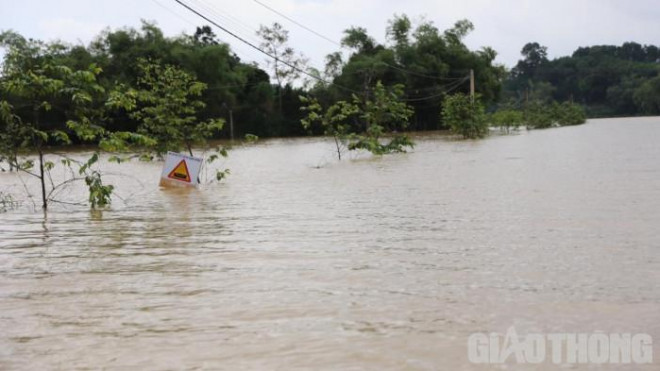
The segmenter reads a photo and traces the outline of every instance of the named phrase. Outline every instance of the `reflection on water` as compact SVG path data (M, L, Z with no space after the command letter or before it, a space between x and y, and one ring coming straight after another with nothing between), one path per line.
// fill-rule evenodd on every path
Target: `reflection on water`
M480 141L454 141L437 134L420 135L413 153L381 157L358 156L343 162L334 162L331 144L321 139L272 140L233 151L227 164L233 172L225 183L194 189L159 189L159 163L105 164L120 197L109 210L97 211L57 204L45 217L28 206L0 215L0 368L85 368L182 369L187 368L480 369L467 363L467 336L474 332L505 332L510 325L520 332L646 332L660 340L660 123L658 118L595 120L581 126L493 137ZM19 193L23 187L14 173L0 173L0 189ZM75 188L65 194L72 200L85 198L84 189Z

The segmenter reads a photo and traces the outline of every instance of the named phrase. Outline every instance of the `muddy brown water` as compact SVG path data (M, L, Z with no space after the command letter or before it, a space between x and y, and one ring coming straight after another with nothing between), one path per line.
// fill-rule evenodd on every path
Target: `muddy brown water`
M162 163L102 164L119 197L110 209L97 212L78 206L55 203L46 215L33 208L24 188L36 190L32 178L1 172L0 189L22 200L20 208L0 214L0 369L374 369L485 369L467 361L467 337L474 332L504 332L512 325L519 332L645 332L660 343L660 118L591 120L583 126L492 136L482 141L456 141L435 133L416 136L417 148L408 154L375 157L353 154L339 163L333 158L332 143L324 139L269 140L235 148L224 165L233 171L225 182L196 189L162 189L157 186ZM57 195L66 202L85 201L84 188L76 184ZM657 369L660 356L655 343L655 365L637 365L629 369ZM536 369L557 369L556 365L544 363Z

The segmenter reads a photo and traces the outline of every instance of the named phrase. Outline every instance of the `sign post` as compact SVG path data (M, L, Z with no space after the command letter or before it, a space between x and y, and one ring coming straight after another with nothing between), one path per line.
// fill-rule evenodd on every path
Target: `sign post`
M173 152L168 152L160 179L160 186L197 186L199 183L199 175L202 163L202 159Z

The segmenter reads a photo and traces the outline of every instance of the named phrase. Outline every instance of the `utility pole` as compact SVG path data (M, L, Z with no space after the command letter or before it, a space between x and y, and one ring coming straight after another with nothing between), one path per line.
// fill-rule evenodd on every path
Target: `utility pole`
M473 103L474 103L475 97L475 86L474 71L472 68L470 71L470 96Z
M232 142L234 139L234 127L233 114L233 110L231 109L229 109L230 127L230 137Z
M222 105L222 108L226 109L228 111L229 115L230 133L230 138L232 142L234 139L234 129L233 112L232 108L229 107L225 101Z

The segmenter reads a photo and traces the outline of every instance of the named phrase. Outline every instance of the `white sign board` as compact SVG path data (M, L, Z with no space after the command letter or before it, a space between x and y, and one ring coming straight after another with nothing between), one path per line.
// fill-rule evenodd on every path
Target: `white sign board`
M202 159L168 151L161 177L160 185L174 185L195 186L199 184L199 180L198 178L203 160Z

